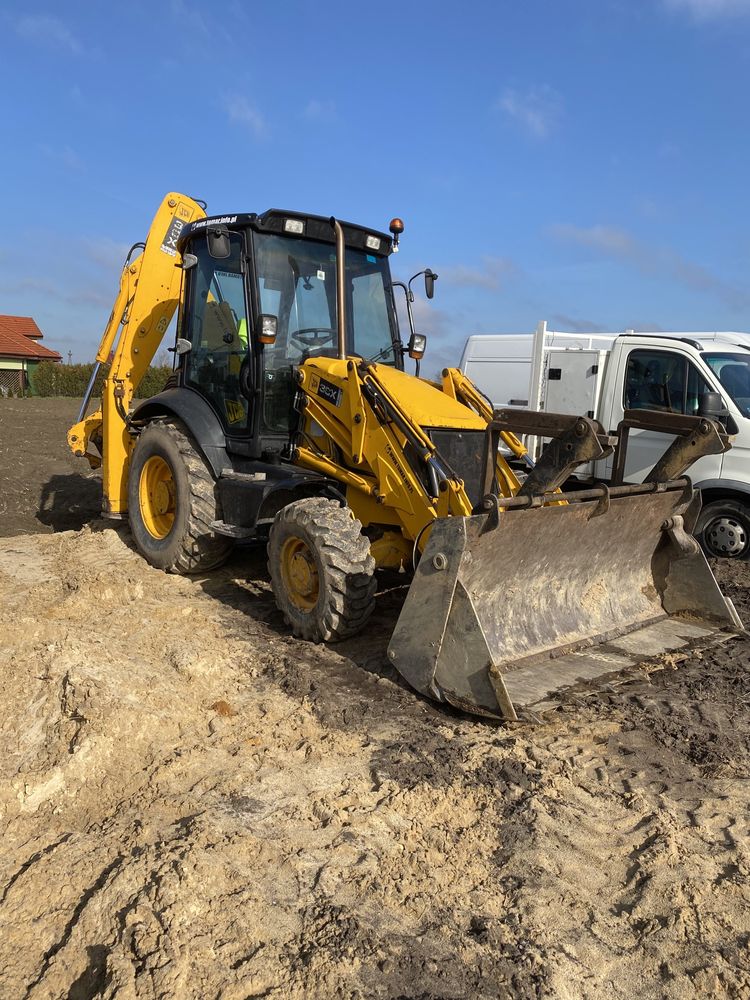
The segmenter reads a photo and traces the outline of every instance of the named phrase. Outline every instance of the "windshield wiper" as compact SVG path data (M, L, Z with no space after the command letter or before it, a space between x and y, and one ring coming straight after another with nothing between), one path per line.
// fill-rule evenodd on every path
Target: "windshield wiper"
M389 345L379 350L375 355L368 359L368 363L375 362L393 350L393 345Z

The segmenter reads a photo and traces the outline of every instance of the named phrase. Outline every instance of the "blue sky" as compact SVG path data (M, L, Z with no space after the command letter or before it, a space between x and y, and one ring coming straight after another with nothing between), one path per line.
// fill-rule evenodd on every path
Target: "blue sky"
M458 361L467 334L532 330L542 318L558 329L750 329L750 231L748 224L750 0L502 0L458 3L379 0L376 4L173 0L161 2L39 4L6 0L0 7L0 167L4 205L0 241L0 312L35 316L49 345L78 361L91 360L115 296L124 252L145 234L163 193L173 188L207 200L211 214L289 207L385 228L395 214L407 223L401 251L392 261L395 276L404 279L428 264L440 274L433 303L417 302L418 326L431 337L425 371Z

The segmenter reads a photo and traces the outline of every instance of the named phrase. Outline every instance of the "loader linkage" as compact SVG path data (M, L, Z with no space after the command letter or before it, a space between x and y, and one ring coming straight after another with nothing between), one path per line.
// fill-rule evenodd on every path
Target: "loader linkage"
M423 693L470 711L511 720L532 717L555 704L556 694L573 685L627 669L639 661L728 630L743 631L732 603L723 597L699 546L690 535L701 508L688 478L665 478L673 470L679 474L700 455L724 452L730 445L722 427L702 418L660 419L658 429L680 434L643 484L599 484L562 493L558 491L577 464L613 454L623 469L628 436L607 436L600 424L588 418L524 411L496 410L487 428L482 477L484 493L479 512L472 517L443 519L435 523L389 646L389 658L410 684ZM554 436L515 497L498 495L492 464L501 432ZM641 413L629 413L624 424L635 428L647 424Z

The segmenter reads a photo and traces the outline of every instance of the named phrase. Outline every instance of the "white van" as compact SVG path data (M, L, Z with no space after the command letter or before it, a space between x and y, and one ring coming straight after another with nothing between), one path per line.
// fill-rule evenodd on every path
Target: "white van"
M517 406L596 417L613 434L626 409L647 409L698 415L702 396L709 392L720 392L727 415L724 419L733 438L731 450L722 455L703 457L688 470L694 486L702 491L703 507L695 532L710 555L750 558L750 334L730 332L687 333L639 332L577 334L550 331L543 321L534 334L506 334L468 337L459 366L497 406ZM625 480L641 482L667 447L672 436L633 428L630 432ZM596 478L609 478L612 459L583 471ZM531 442L532 453L542 443Z

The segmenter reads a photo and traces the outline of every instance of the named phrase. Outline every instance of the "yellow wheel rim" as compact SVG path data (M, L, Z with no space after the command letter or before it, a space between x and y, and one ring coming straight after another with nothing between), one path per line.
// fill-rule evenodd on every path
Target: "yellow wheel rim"
M173 527L175 516L175 486L171 468L165 460L158 456L152 456L146 461L141 472L139 484L139 492L140 512L147 531L156 539L164 539Z
M286 592L293 604L301 610L308 612L317 604L319 593L319 581L317 568L313 554L307 544L301 538L288 538L283 544L281 552L281 571Z

